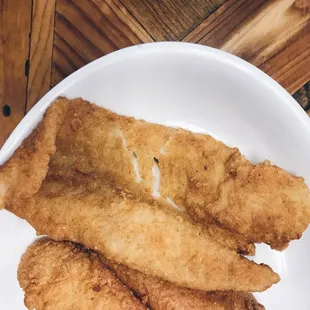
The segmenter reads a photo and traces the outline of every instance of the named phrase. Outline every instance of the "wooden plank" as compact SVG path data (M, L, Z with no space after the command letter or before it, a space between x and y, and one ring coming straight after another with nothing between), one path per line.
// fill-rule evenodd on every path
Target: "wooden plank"
M25 110L27 77L25 75L25 63L28 57L29 51L29 37L31 9L31 0L0 0L0 78L0 105L1 109L0 114L0 148L7 138L22 118L23 118Z
M236 28L241 25L255 13L255 11L267 0L255 0L251 1L245 0L230 0L225 3L214 13L202 23L193 31L186 36L183 41L188 42L192 42L210 46L212 47L221 48L226 41Z
M28 82L27 93L27 111L44 95L47 93L50 87L51 76L52 54L53 43L54 23L55 0L33 0L32 19L31 35L30 58L30 62Z
M310 14L303 8L297 7L294 0L256 0L252 1L242 0L231 0L226 3L214 14L184 39L184 41L194 42L219 48L239 56L264 70L292 93L294 92L309 80L309 75L305 72L309 65L309 56L308 58L309 47L306 43L308 38L309 32ZM289 68L290 72L286 74L278 73ZM293 55L297 56L298 53L298 60L294 59ZM287 57L289 57L291 63L288 63ZM298 63L298 67L294 66Z
M260 66L261 69L281 84L288 92L292 94L302 87L306 82L310 80L310 23L300 34L295 41L285 48L279 53L274 56Z
M85 64L106 54L116 50L136 44L153 41L147 33L130 14L118 0L77 0L73 1L57 0L56 5L55 32L56 33L54 46L52 76L52 84L55 85L62 79Z
M54 62L54 73L58 75L53 77L53 80L59 81L65 78L70 72L74 72L76 69L81 67L87 64L87 61L79 55L74 48L69 45L57 32L55 32L54 41L54 59L56 59L56 62Z
M121 0L124 5L129 9L131 13L143 26L146 30L156 41L171 40L181 40L190 32L194 29L204 20L221 6L226 0L161 0L157 1L143 0Z

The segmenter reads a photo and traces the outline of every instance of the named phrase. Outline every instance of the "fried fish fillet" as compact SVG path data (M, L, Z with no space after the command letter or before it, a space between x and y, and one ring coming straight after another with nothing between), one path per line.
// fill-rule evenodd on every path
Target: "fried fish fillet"
M23 141L22 145L18 148L14 154L4 165L0 166L0 209L5 208L5 201L11 201L15 199L30 197L38 191L47 173L51 155L56 151L55 143L57 134L63 121L69 104L67 100L61 100L56 104L51 106L45 113L44 119L30 135Z
M65 99L59 99L49 108L48 108L42 121L34 131L23 143L17 150L9 161L4 165L0 167L0 208L3 208L5 204L11 204L18 203L17 199L30 197L38 191L47 172L50 157L56 150L55 144L57 135L66 114L69 105L69 101ZM224 245L236 251L241 254L253 255L255 251L255 246L244 241L241 236L234 235L216 225L209 225L204 228L206 232ZM50 170L50 174L56 174L63 173L67 170L53 166ZM162 202L162 205L168 205L168 202ZM70 174L72 170L66 171Z
M87 186L83 184L89 176L83 175L71 183L64 179L58 180L51 178L46 180L38 193L32 197L25 199L21 196L4 196L7 209L27 220L40 232L60 240L67 239L82 242L91 248L98 249L110 259L114 259L120 263L127 263L134 268L188 287L201 288L206 290L223 289L249 290L258 291L263 290L279 280L279 276L266 266L260 266L241 257L234 252L222 247L206 230L192 223L185 218L151 204L131 198L129 194L113 190L108 179L108 185L104 184L105 180L94 174L98 181L89 181ZM36 140L34 145L39 145L45 141ZM56 105L63 103L61 99ZM47 121L45 116L43 123ZM30 177L28 182L33 181Z
M142 299L148 307L154 310L257 310L265 309L255 299L252 294L239 292L203 292L178 287L168 282L159 280L153 277L148 276L124 266L106 260L94 252L87 250L79 245L68 242L57 242L44 238L28 248L19 266L18 273L19 282L25 291L25 303L29 309L42 309L41 305L45 305L44 309L145 309L137 301L115 278L113 274L105 268L106 264L117 273L118 277Z
M86 174L95 174L109 180L110 184L116 184L124 190L129 189L142 195L160 194L161 199L170 199L181 208L186 208L187 212L196 220L217 225L245 238L248 243L259 243L264 242L276 249L284 249L290 240L300 238L310 221L310 192L301 177L296 177L266 161L257 165L252 164L242 156L237 148L231 148L207 135L194 133L181 129L175 129L153 124L116 114L80 99L70 101L69 108L57 138L57 151L51 160L51 168L60 172L67 170L77 170ZM160 180L154 176L154 169L160 170ZM64 98L57 101L68 101Z
M49 240L40 240L28 248L26 253L22 258L18 270L18 280L25 293L24 303L28 309L47 310L92 309L121 310L142 310L146 308L137 298L133 296L132 292L119 281L112 272L104 268L97 254L78 247L68 242L64 243L59 243Z
M213 290L262 291L279 281L279 276L266 265L259 265L224 247L201 228L171 210L163 209L156 205L147 203L131 195L105 185L101 179L93 179L89 180L87 176L78 174L70 179L56 179L48 176L37 194L14 205L6 207L20 217L25 219L36 229L39 234L45 234L56 240L69 240L83 244L88 248L96 250L109 259L128 266L150 275L156 276L181 286L208 291Z
M154 277L146 275L136 270L131 269L124 265L117 264L111 261L106 260L102 258L104 263L108 265L116 274L120 280L139 296L140 299L148 306L155 310L264 310L265 308L260 304L256 300L252 294L243 292L223 292L225 291L206 292L179 287L166 281L160 280Z
M148 198L146 200L149 204L157 206L164 210L166 210L170 213L194 224L204 231L204 234L209 237L215 239L219 243L228 248L235 251L240 254L247 255L255 255L255 244L250 244L241 239L241 237L229 233L229 231L223 229L214 224L202 225L193 221L192 218L187 215L187 213L181 212L172 207L166 202ZM48 173L49 177L58 179L60 178L65 180L70 183L73 179L77 180L82 178L85 182L87 179L90 183L94 183L93 187L99 186L103 181L94 174L92 174L94 178L95 175L97 179L90 178L86 175L81 175L81 173L76 173L69 171L65 174L63 170L59 174L59 170L50 169ZM127 191L127 195L134 196L134 193Z

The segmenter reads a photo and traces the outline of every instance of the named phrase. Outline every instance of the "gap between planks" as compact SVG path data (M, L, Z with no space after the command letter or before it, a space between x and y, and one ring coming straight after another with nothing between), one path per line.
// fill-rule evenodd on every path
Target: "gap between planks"
M53 46L54 25L55 5L55 0L33 0L32 13L31 40L30 46L29 69L27 91L26 113L30 110L40 98L48 92L50 87L51 81L52 54Z

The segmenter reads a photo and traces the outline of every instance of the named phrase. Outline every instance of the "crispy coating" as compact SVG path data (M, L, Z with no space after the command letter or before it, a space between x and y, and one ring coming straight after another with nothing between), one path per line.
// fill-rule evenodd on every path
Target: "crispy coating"
M119 281L112 272L104 268L97 254L67 242L60 243L45 239L41 239L30 247L22 258L18 270L18 280L25 293L24 303L28 309L45 310L93 309L120 310L142 310L146 308L137 298L133 296L132 292Z
M226 230L214 224L203 225L200 223L194 221L187 213L174 208L164 200L159 201L151 198L147 196L142 196L143 200L164 210L166 210L170 213L174 214L179 217L191 222L203 230L205 234L214 239L222 245L243 255L255 255L255 245L250 243L245 242L242 238L242 236L238 236L237 234L233 234ZM74 172L66 170L58 170L53 166L49 168L48 176L54 178L60 178L66 180L67 182L71 182L72 178L76 180L81 179L81 173ZM91 184L93 181L96 188L96 184L104 182L99 180L102 178L94 173L92 173L90 178L86 175L83 174L83 179L88 180ZM133 197L137 197L136 193L128 191L127 190L127 194Z
M38 126L30 135L30 136L23 141L22 145L18 148L14 154L5 164L0 167L0 209L4 208L6 203L11 202L15 199L30 197L38 191L44 178L45 178L48 168L50 157L56 150L55 143L57 134L64 119L68 106L68 101L59 99L46 111L43 119Z
M88 248L96 250L108 258L150 275L156 276L185 287L209 291L214 290L263 291L273 284L279 282L279 276L267 266L257 264L224 247L197 225L172 211L166 210L137 199L128 194L113 189L103 184L101 179L88 180L87 176L77 174L74 179L56 179L49 177L45 180L39 192L30 198L8 208L17 215L25 219L41 234L45 234L56 240L69 240L83 244Z
M68 242L57 242L44 237L28 248L26 254L22 257L18 272L18 278L21 286L25 292L25 304L30 309L75 309L145 309L116 278L105 266L107 264L128 287L133 290L146 305L154 310L261 310L265 308L257 303L252 294L239 292L203 292L179 287L165 281L159 280L154 277L148 276L127 267L105 259L94 252L87 250L82 246Z
M58 175L70 174L72 170L77 170L87 174L95 174L109 181L111 185L122 189L125 191L129 190L138 194L148 201L153 199L152 195L152 188L154 184L154 178L152 172L155 156L160 157L159 151L164 142L175 130L164 126L153 125L155 134L151 139L146 135L139 138L143 148L142 150L134 149L132 144L136 144L140 141L132 141L135 137L135 126L131 127L132 125L131 119L120 117L124 122L124 127L132 128L131 129L130 136L125 138L123 133L125 129L118 126L118 117L113 113L80 100L70 101L70 106L57 139L57 151L51 160L50 173ZM213 237L226 246L237 251L239 254L251 255L255 255L255 245L251 242L245 241L243 236L235 232L229 231L217 225L219 223L207 223L206 228ZM137 176L133 164L133 159L136 154L139 158L139 172L142 178L142 183L136 184ZM161 204L167 206L166 199L157 199ZM101 146L93 148L96 139ZM203 220L195 219L201 224L205 224ZM184 211L184 208L180 208L179 211ZM145 151L146 155L141 159ZM82 125L85 120L85 127ZM148 140L151 144L146 143ZM137 124L141 123L137 120ZM153 154L154 150L158 150ZM81 135L85 133L84 137ZM130 120L129 124L126 123Z
M11 204L18 203L18 198L23 198L30 197L38 191L42 182L46 175L51 155L56 151L55 143L58 132L61 126L68 129L68 135L70 128L76 126L74 121L64 120L69 105L73 105L70 101L65 98L59 98L47 110L42 121L32 133L22 144L7 163L0 167L0 209L5 206L5 202ZM243 237L232 233L216 225L209 224L205 229L207 233L226 246L236 251L241 254L254 255L255 249L254 245L243 240ZM58 174L71 173L72 169L66 171L65 167L60 167L56 164L52 164L49 174ZM62 144L58 142L59 146L71 148L69 141L72 141L72 136L67 143ZM161 201L162 206L169 207L167 201ZM61 155L61 160L71 160L65 157ZM120 140L116 139L114 143L118 144ZM145 195L145 199L149 200L149 195ZM72 116L69 112L69 119ZM74 153L68 156L75 156ZM114 182L109 178L110 182ZM63 138L59 137L60 141ZM58 160L60 155L57 155ZM93 170L92 173L97 173ZM127 170L131 173L134 172Z
M206 292L179 287L169 282L161 280L151 276L146 275L136 270L131 269L124 265L117 264L114 262L102 258L103 262L109 266L116 274L121 281L137 294L142 301L148 306L155 310L264 310L265 308L260 304L256 300L252 294L243 292L224 291Z
M70 102L69 109L57 139L57 151L52 159L51 168L59 171L76 170L88 174L95 174L109 180L109 184L116 184L124 190L131 190L142 195L152 195L156 181L152 172L154 165L158 166L161 173L159 191L162 199L170 198L181 208L186 208L187 212L196 220L217 225L245 238L248 243L257 243L264 242L276 249L283 249L291 240L300 238L310 221L310 192L302 178L296 177L266 161L257 165L252 164L242 156L237 148L231 148L209 136L149 123L118 115L79 99ZM133 165L133 157L138 164L138 172Z

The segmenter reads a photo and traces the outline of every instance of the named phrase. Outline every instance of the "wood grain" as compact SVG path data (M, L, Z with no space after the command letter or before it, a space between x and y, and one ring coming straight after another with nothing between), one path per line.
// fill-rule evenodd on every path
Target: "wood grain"
M261 65L260 68L265 72L272 77L282 85L289 93L293 94L299 89L307 82L310 80L310 24L297 36L293 42L292 42L280 52Z
M154 1L144 0L121 0L122 2L132 14L143 26L155 41L174 40L180 41L183 38L205 19L222 5L226 0L161 0Z
M213 47L220 48L225 44L231 34L236 30L238 26L243 25L259 8L267 0L256 0L252 1L244 0L229 0L224 4L214 13L202 23L193 31L186 36L182 41L197 43Z
M305 72L309 65L309 56L308 58L309 46L306 44L309 33L310 14L297 7L294 0L256 0L252 1L240 0L235 1L233 0L226 3L214 14L184 39L187 41L194 42L219 48L239 56L257 66L260 67L285 87L289 91L293 93L305 83L309 80L309 75ZM288 69L292 71L284 75L281 72ZM294 54L298 59L293 58Z
M0 0L0 89L0 148L9 135L22 118L24 116L26 100L26 89L27 79L25 75L25 63L28 57L29 51L29 39L31 8L31 0L25 0L21 1L15 0Z
M72 1L56 0L56 7L55 32L55 40L53 57L52 84L55 85L62 79L85 64L106 54L116 50L136 44L153 41L150 36L128 12L120 2L116 0L76 0Z
M44 95L47 93L50 87L51 77L52 55L53 44L54 24L55 0L33 0L32 19L31 36L30 59L29 75L28 79L27 94L27 111Z

